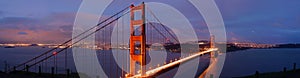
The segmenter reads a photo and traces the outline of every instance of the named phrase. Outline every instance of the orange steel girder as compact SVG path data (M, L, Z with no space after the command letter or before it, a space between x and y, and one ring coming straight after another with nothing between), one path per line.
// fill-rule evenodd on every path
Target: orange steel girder
M136 63L139 63L140 65L140 71L142 76L144 76L146 71L145 67L146 63L146 55L145 57L146 51L146 41L145 24L145 5L143 2L142 4L137 6L131 5L130 10L131 21L130 22L130 71L129 76L137 75L136 74ZM140 20L135 19L135 12L138 12L136 11L141 11L141 19L138 19ZM135 47L136 45L140 45L139 53L134 53L136 52ZM135 32L135 28L139 28L141 34L136 35ZM137 44L138 41L141 44ZM136 26L138 27L135 27Z

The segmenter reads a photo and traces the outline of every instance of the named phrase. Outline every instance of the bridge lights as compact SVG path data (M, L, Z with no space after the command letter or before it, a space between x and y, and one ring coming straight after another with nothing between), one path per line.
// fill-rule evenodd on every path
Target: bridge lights
M51 54L56 55L57 55L57 52L56 51Z
M125 77L129 77L131 75L129 74L125 74Z

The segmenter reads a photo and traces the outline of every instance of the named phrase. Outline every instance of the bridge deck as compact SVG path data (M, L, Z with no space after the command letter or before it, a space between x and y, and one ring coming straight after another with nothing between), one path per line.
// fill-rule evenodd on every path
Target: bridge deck
M213 51L217 51L219 49L215 48L210 48L212 49L209 49L205 51L199 52L192 55L178 60L164 65L156 68L154 69L153 69L146 71L146 76L141 76L141 74L138 74L131 77L129 78L133 78L146 77L150 77L161 71L166 69L177 65L183 62L185 62L194 58L203 54L208 53Z

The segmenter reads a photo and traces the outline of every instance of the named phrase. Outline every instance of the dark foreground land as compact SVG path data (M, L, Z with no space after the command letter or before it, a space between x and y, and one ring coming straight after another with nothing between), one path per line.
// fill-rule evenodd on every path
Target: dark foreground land
M278 72L274 72L262 73L258 73L257 75L257 73L253 75L241 77L234 77L237 78L300 78L300 69L295 70L283 71Z
M68 75L64 74L53 74L55 75L48 73L39 73L41 74L37 73L29 72L20 71L16 71L8 73L5 73L0 71L0 78L79 78L79 77L77 73L72 73Z
M77 73L71 73L70 75L62 74L57 74L53 75L48 73L41 73L41 74L30 72L18 71L7 73L1 72L0 70L0 78L80 78ZM276 72L260 73L258 72L254 74L249 76L239 77L232 77L235 78L300 78L300 69L296 69L298 70L292 70Z

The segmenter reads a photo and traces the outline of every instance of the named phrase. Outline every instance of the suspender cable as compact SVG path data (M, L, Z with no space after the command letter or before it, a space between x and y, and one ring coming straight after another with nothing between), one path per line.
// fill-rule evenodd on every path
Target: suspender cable
M172 32L168 31L166 27L166 26L161 23L161 22L152 11L150 8L146 8L149 9L150 14L155 18L164 29L166 31L167 31L167 32L173 39L179 43L179 40L172 34L170 33Z
M65 68L66 74L68 74L67 71L68 67L67 66L68 61L67 63L68 58L67 60L68 53L67 55L67 48L65 51Z
M151 27L152 27L162 36L166 39L168 38L158 29L151 23L149 23Z
M122 19L121 24L122 25L121 28L122 26L121 32L122 30L122 35L121 33L122 36L122 40L121 38L122 42L122 48L126 49L125 48L124 39L124 19ZM124 57L127 58L124 56L127 56L123 54L125 53L122 52L123 56L122 55L122 60L125 60L124 59ZM124 69L124 62L125 61L122 61L122 69ZM124 72L123 70L121 76L124 76L125 75Z
M109 54L108 52L109 56L108 54L109 58L109 63L110 67L109 65L110 71L110 75L108 76L112 78L112 72L111 74L113 66L111 62L112 61L111 58L110 52L111 54L110 50L111 51L109 48L111 47L108 47L108 50ZM111 37L111 30L110 32L111 28L110 26L108 31L109 33L108 32L109 36L107 36L108 38L108 44L110 45L111 42L109 40L111 39L108 37Z
M118 35L119 37L118 32L119 32L118 27L119 24L117 23L119 23L118 19L116 24L118 24L116 25L117 35L116 33L117 37L117 47L116 47L117 49L117 61L119 61L118 57L119 58L118 54L119 56L119 39ZM116 72L117 70L116 74L118 74L115 76L119 76L118 65L116 63Z

